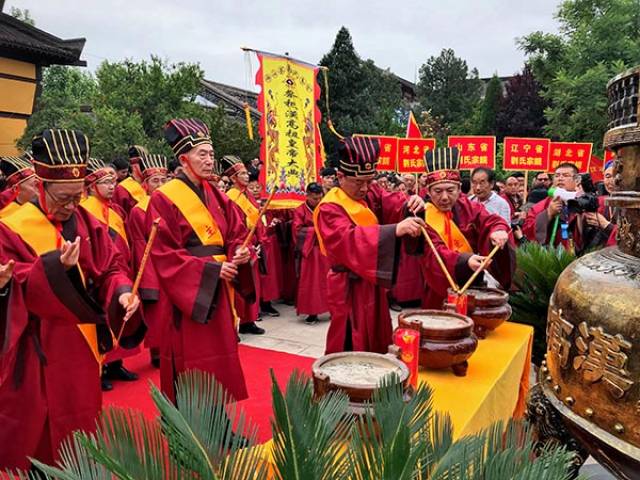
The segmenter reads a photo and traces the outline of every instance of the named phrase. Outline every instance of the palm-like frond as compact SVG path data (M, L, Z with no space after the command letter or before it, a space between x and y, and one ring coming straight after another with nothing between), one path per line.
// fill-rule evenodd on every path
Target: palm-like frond
M235 406L228 408L233 402L230 396L211 374L196 369L180 374L176 387L176 407L157 388L152 385L152 397L161 414L162 429L167 440L170 453L177 463L191 470L201 478L221 480L252 478L257 480L266 477L266 466L262 458L260 449L251 447L255 445L256 428L248 425L244 417L244 413L240 413L237 419ZM233 434L232 427L237 420L237 433Z
M510 303L513 308L513 314L512 321L533 326L535 330L533 352L533 362L539 365L546 350L546 321L549 302L558 278L564 270L576 257L561 246L556 247L542 246L536 243L528 243L517 250L517 260L518 270L514 279L514 284L517 291L510 296Z
M350 462L354 477L359 480L387 479L392 480L412 479L421 461L425 462L428 457L430 424L432 413L431 389L426 385L421 385L410 400L405 401L403 388L394 374L383 380L373 396L371 404L355 428L350 445Z
M91 437L81 436L80 439L90 455L97 461L120 479L161 478L168 480L177 480L188 477L190 471L175 463L168 454L167 444L157 420L147 420L140 411L115 408L107 408L102 412L96 434Z
M335 480L346 478L346 451L344 443L350 434L352 422L348 413L348 397L341 393L332 393L315 402L313 396L311 382L298 372L294 372L288 382L285 395L281 390L272 371L272 389L274 416L272 421L273 441L273 459L276 478L291 480L314 480L318 479Z
M95 438L82 432L75 432L72 436L66 439L61 445L59 451L60 460L55 467L46 465L32 458L33 465L43 472L47 479L64 480L111 480L113 477L109 470L98 463L91 455L86 447L88 443L95 443ZM30 474L29 480L39 478L36 475Z

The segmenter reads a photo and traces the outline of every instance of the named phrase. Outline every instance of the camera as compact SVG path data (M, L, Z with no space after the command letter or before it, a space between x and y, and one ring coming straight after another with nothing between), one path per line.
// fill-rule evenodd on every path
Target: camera
M575 214L587 212L597 212L599 207L599 203L598 198L594 193L586 193L583 195L579 196L572 200L568 200L567 204L569 213L575 213Z

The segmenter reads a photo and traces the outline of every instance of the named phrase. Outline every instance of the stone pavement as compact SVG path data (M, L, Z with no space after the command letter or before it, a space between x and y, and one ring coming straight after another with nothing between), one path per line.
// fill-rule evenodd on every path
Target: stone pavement
M294 307L274 302L274 306L280 313L281 317L265 317L258 325L266 330L266 335L241 335L242 344L289 353L317 358L324 354L325 337L329 326L329 314L321 315L319 321L316 325L306 325L304 321L305 316L296 315ZM615 478L590 457L582 468L581 473L591 480L611 480ZM391 316L396 327L398 313L392 311ZM532 382L536 379L532 378Z

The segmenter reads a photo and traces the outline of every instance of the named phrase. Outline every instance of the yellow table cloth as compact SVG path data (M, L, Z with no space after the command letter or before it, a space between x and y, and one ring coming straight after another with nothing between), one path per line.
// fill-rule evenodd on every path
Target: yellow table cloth
M420 369L418 382L428 382L433 390L433 403L436 410L449 413L454 429L454 439L476 433L499 420L506 422L512 417L519 418L524 414L529 383L533 327L507 322L493 332L489 333L486 339L480 340L476 351L469 360L469 367L466 377L456 377L450 369L437 371ZM269 466L270 473L269 478L273 478L272 439L261 445L263 457Z
M506 421L513 417L520 418L524 413L527 392L529 388L529 376L533 335L532 326L506 322L493 332L489 332L486 339L479 340L478 348L469 360L469 367L466 377L456 377L451 370L420 370L418 382L428 382L434 392L433 399L435 410L449 413L454 427L454 439L475 433L499 420Z

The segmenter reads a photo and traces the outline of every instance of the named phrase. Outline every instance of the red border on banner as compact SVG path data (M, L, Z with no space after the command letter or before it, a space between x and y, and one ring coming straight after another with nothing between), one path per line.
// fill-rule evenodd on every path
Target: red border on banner
M425 154L428 149L432 150L436 148L436 138L400 138L398 142L397 167L397 171L400 173L425 173L426 171L424 160L425 160ZM410 147L410 152L407 154L403 153L405 145L406 146ZM410 165L405 166L406 162ZM418 152L415 151L417 147Z
M552 141L550 145L549 164L548 171L553 172L560 163L573 163L578 169L579 173L589 173L589 163L590 163L593 150L593 144L589 142L554 142ZM577 161L573 161L568 157L568 152L573 152L572 147L576 147L578 151L578 154L580 149L576 146L581 146L583 153L581 157L579 157L582 163L578 164ZM558 149L560 149L562 158L557 161L553 152ZM562 152L563 149L569 151L567 152Z
M468 140L467 144L462 143L463 148L460 148L460 161L459 170L472 170L479 167L495 169L496 163L496 150L497 144L495 136L469 135L453 135L448 137L447 142L449 148L457 146L456 144L456 140ZM487 156L487 161L483 163L481 162L483 155L473 155L473 153L469 151L465 151L464 149L473 139L480 140L476 143L482 144L482 140L488 140L493 143L492 157ZM479 158L475 159L476 163L473 163L473 158L474 156ZM471 157L471 161L470 161L465 157Z
M550 140L546 138L514 137L505 137L503 140L504 149L503 154L503 169L507 171L548 171L550 148ZM517 153L515 152L507 152L507 145L511 141L516 141L518 145L522 145L524 142L528 141L543 144L543 148L546 148L546 152L540 152L542 164L534 164L533 160L529 165L529 158L536 159L539 157L528 157L526 151L524 156L518 155L518 163L515 165L510 162L507 162L507 157L508 153ZM514 157L513 155L509 156L509 160ZM524 163L522 163L522 159L524 159Z
M260 52L256 52L259 66L255 76L255 83L261 87L257 99L257 105L258 109L261 113L261 117L259 123L259 134L261 138L260 149L260 159L263 163L263 167L260 171L259 177L259 181L263 188L260 196L265 200L269 195L266 184L266 143L265 136L267 116L265 113L266 108L264 95L263 60L264 56L286 59L292 62L307 68L312 68L311 66L305 65L285 57L281 57ZM317 77L320 67L313 68L314 74L314 104L315 130L314 134L316 155L315 156L315 179L319 179L319 172L322 167L322 156L321 152L322 144L320 137L320 131L318 127L322 119L322 115L317 103L320 97L321 92ZM274 196L274 204L279 200L287 200L304 201L305 196L292 192L278 193Z
M384 152L384 145L386 142L391 143L395 143L395 152L391 152L389 165L384 165L379 161L376 167L376 171L388 171L395 172L397 167L398 147L399 149L398 142L399 138L394 136L379 135L363 134L354 134L353 137L361 137L376 138L380 140L380 159L387 156L384 154L390 152Z

